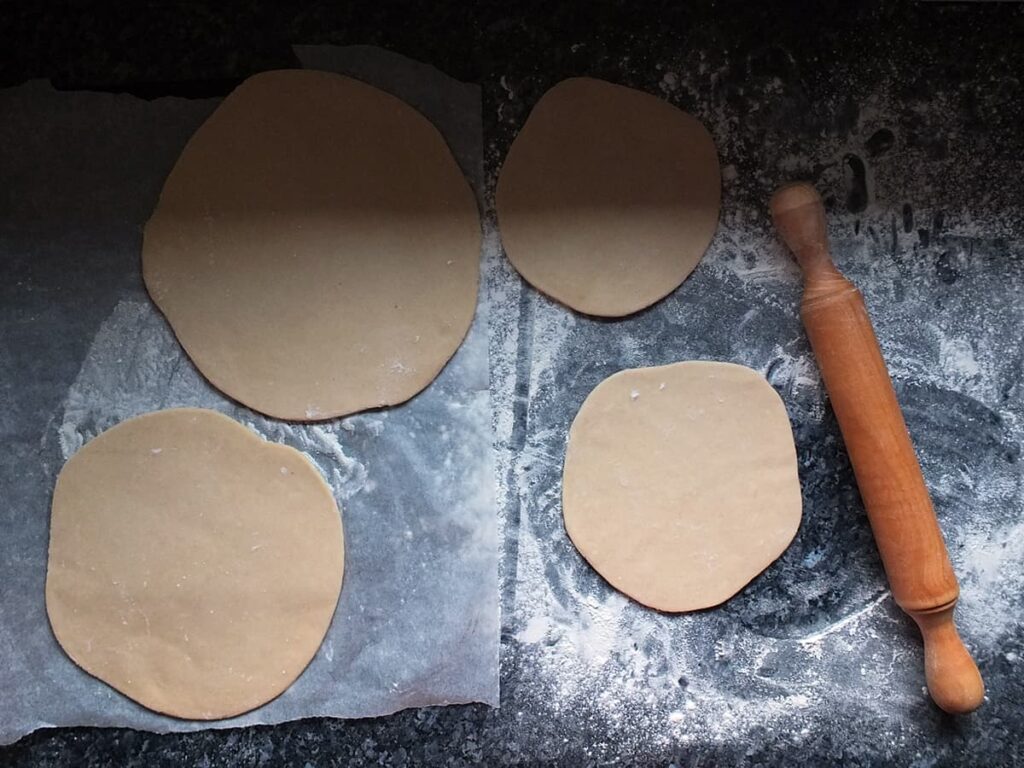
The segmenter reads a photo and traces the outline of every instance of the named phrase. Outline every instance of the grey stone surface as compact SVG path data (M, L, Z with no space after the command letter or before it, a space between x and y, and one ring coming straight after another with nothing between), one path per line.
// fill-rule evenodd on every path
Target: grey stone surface
M1024 87L1024 5L852 2L812 4L549 4L528 10L503 4L341 4L297 13L257 6L251 23L236 25L215 9L50 20L43 52L14 44L0 78L53 77L59 85L198 95L218 93L252 71L289 64L292 43L364 43L385 46L482 86L489 191L511 140L542 92L564 77L586 74L648 90L701 117L716 138L725 178L721 228L706 258L680 290L648 311L614 324L572 315L519 283L508 267L499 279L507 288L492 335L492 387L507 508L503 570L502 706L412 710L374 721L309 720L267 728L162 736L123 730L44 730L1 752L0 765L145 765L790 764L1013 765L1024 761L1022 650L1022 371L1021 325L1024 318ZM797 440L805 502L804 522L791 550L724 608L674 620L623 603L575 554L560 528L557 487L565 429L589 388L620 367L698 357L736 360L763 371L786 400ZM958 619L988 683L988 702L973 716L952 719L933 708L923 692L917 632L892 604L834 420L818 381L796 313L798 275L771 233L765 203L779 182L809 177L826 196L836 261L862 289L874 318L964 590ZM5 295L25 307L16 349L74 341L37 335L30 319L48 303L27 291ZM73 378L75 371L46 368L27 350L12 361L29 376ZM27 7L13 17L12 30L35 30L45 14ZM21 280L46 266L24 261ZM12 450L32 450L5 433ZM61 356L80 360L83 350L65 349Z

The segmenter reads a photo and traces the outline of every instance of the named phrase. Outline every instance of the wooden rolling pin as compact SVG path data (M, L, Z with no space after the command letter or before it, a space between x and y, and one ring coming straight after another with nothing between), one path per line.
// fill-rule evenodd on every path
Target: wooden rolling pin
M896 396L860 292L834 267L829 253L824 208L818 194L810 184L798 183L780 188L771 200L772 217L782 238L793 252L803 273L804 289L801 314L845 442L895 602L916 621L923 635L927 686L935 703L949 713L964 713L976 709L983 702L984 686L979 671L957 632L952 618L959 587Z

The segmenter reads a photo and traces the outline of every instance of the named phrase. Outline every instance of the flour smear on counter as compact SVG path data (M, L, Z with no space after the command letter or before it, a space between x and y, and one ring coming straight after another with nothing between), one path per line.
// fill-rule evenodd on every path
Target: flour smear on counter
M855 698L859 707L896 722L903 708L927 703L920 642L915 628L894 604L879 571L825 574L825 589L834 581L853 592L850 609L803 634L763 634L720 609L675 616L656 613L626 599L590 572L566 540L561 521L560 478L568 416L558 428L546 423L530 423L521 453L513 460L512 489L521 509L517 551L514 615L504 620L512 626L530 702L568 719L585 715L603 723L609 738L670 743L711 740L731 741L758 728L785 729L796 744L813 729L816 719ZM962 328L967 321L959 312L929 318L927 293L908 295L906 307L879 313L880 336L903 323L933 342L934 358L891 346L887 352L902 400L912 400L907 422L926 433L919 449L963 590L957 618L965 639L981 659L1000 652L1000 641L1018 620L1024 583L1024 534L1021 482L1013 466L999 460L1021 443L1020 403L1010 410L991 400L1008 375L999 365L1005 351ZM587 356L573 345L573 327L585 321L541 297L535 297L530 327L533 343L528 379L529 399L556 396L556 388L546 386L559 362ZM821 380L807 350L788 351L785 344L774 343L767 358L741 361L760 369L781 392L798 398L787 402L794 420L822 421L826 414ZM755 291L778 291L792 298L789 269L723 267L713 249L701 269L725 275L735 274ZM972 457L970 445L957 445L956 420L993 419L992 440L1000 443ZM975 411L953 413L954 421L932 418L949 390L975 401ZM743 593L750 603L769 603L784 622L787 609L778 596L760 596L763 580L757 578ZM641 344L617 343L626 352L620 367L659 364ZM819 585L797 583L783 600L802 599L809 605L821 597ZM829 498L805 499L804 517L820 515ZM811 546L800 556L804 565L830 567ZM531 403L530 416L549 410ZM815 445L804 445L801 454L814 453Z
M1024 294L1024 243L1011 239L1024 224L1018 208L996 188L972 211L940 208L949 177L921 172L916 150L871 159L861 142L898 121L898 82L880 82L872 93L851 95L863 103L852 140L826 136L797 154L780 136L752 142L752 132L739 130L727 101L715 96L716 72L665 66L656 87L667 100L697 112L716 138L723 167L723 203L719 229L701 264L677 291L644 313L609 323L576 314L521 285L509 289L492 312L492 324L516 342L491 346L493 382L516 381L493 392L498 420L521 419L498 430L509 512L506 522L505 625L516 688L505 699L525 722L548 721L644 752L651 744L734 743L766 729L797 745L835 730L819 726L847 717L870 721L886 744L913 743L927 732L923 723L936 712L926 695L920 634L891 599L813 356L799 321L799 271L770 228L766 202L778 183L811 177L830 197L830 236L837 265L861 288L874 321L962 587L957 623L983 668L1021 662L1003 643L1019 633L1024 596L1024 491L1019 466L1024 433L1017 295ZM671 616L648 610L620 595L593 573L568 541L561 518L561 472L568 426L586 395L604 378L624 368L658 365L685 359L722 359L759 369L781 395L793 422L804 489L804 520L797 538L781 559L723 607ZM843 196L851 188L844 159L850 153L867 158L864 210L846 211ZM768 103L790 87L769 77L752 83ZM898 196L907 178L915 178L914 209ZM732 161L755 156L767 171L758 175ZM969 166L969 150L952 147L953 161Z

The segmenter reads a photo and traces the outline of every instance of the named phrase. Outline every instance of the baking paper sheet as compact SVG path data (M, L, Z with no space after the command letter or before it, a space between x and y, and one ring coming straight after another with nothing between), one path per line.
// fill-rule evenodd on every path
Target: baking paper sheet
M417 706L498 700L498 557L485 295L466 341L442 373L424 392L402 406L307 426L264 418L215 391L194 368L144 291L140 275L141 229L180 150L220 100L142 99L127 95L55 91L45 82L32 82L0 93L0 413L0 743L9 743L39 727L83 725L125 726L162 732L273 723L313 716L366 717ZM280 698L245 716L213 723L187 722L151 713L79 669L60 651L45 616L44 594L49 508L54 481L65 460L93 436L133 415L174 406L200 406L224 412L267 438L303 450L321 469L343 510L346 539L346 579L334 623L310 667ZM479 198L483 184L479 88L454 81L432 68L374 48L297 47L303 66L349 74L395 94L427 115L442 132ZM484 256L485 270L497 263L493 245Z

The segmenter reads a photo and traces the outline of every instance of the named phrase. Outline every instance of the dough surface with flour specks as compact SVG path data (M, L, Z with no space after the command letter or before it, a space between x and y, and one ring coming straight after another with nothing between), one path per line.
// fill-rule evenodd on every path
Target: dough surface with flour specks
M201 409L172 409L132 418L94 438L72 457L60 473L53 496L46 589L47 612L57 641L77 665L148 708L174 716L193 719L219 719L241 714L275 698L297 679L316 653L335 613L343 578L344 546L340 514L331 492L309 460L290 447L269 443L224 415Z
M710 243L717 226L721 192L720 169L713 140L699 120L646 93L594 79L574 78L559 83L540 98L509 151L498 180L496 203L505 253L521 275L536 288L580 312L604 316L622 316L641 310L669 294L692 272Z
M144 234L143 271L146 287L198 369L221 391L264 414L290 420L316 420L404 402L429 384L457 349L472 322L477 296L481 236L476 200L439 131L415 109L383 91L345 76L315 71L291 70L261 73L243 82L193 135L168 178Z
M660 367L622 371L606 379L590 393L573 422L564 465L563 510L567 532L580 553L611 585L649 607L673 613L716 606L735 594L777 558L791 542L800 524L802 503L793 437L784 404L769 384L755 371L732 363L685 362Z

